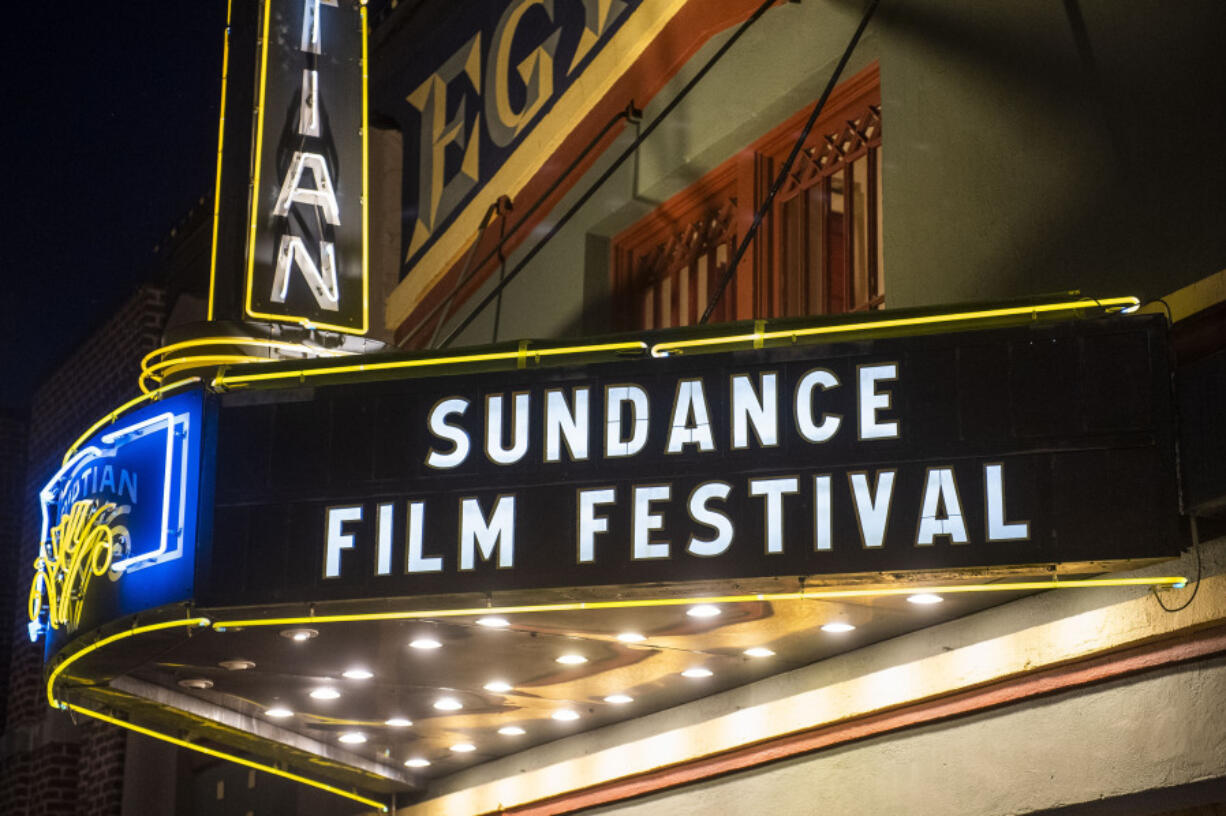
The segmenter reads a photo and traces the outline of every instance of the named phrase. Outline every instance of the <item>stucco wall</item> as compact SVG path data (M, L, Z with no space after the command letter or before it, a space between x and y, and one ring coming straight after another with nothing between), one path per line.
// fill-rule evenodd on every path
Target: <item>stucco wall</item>
M1165 813L1172 801L1129 802L1129 794L1211 780L1226 781L1226 760L1226 657L1151 673L992 712L878 738L611 807L583 812L624 816L692 816L734 813L812 814L827 816L904 813L910 816L980 816L1031 813L1121 796L1116 814ZM1202 791L1209 802L1226 793L1225 786Z

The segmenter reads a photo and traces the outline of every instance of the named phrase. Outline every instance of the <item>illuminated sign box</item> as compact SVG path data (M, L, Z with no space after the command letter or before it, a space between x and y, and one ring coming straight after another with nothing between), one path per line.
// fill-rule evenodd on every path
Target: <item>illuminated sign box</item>
M41 535L40 560L32 589L44 599L31 622L31 636L48 624L54 637L48 638L49 654L76 631L87 631L117 617L192 598L204 419L203 395L199 390L164 398L128 413L81 442L40 491Z
M821 577L1147 559L1177 555L1174 449L1164 326L1155 318L1133 317L560 368L331 386L285 393L226 396L220 415L215 538L200 601L220 605L799 576Z

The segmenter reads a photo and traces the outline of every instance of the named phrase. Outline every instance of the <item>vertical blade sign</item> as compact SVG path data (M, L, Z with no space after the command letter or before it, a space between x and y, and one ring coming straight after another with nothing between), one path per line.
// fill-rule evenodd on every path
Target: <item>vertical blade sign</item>
M366 8L353 0L265 0L260 56L260 81L252 187L254 192L247 261L245 317L351 334L366 334L368 327L366 176Z

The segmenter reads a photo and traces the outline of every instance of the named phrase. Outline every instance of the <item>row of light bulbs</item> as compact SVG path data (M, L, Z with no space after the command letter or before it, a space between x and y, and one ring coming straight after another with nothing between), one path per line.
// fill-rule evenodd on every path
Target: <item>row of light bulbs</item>
M686 615L699 619L716 617L723 612L717 605L699 604L689 608ZM441 697L432 704L437 711L460 711L464 705L455 697ZM283 631L282 635L298 642L309 640L318 634L317 630L303 628ZM309 692L312 699L331 700L341 697L340 692L331 686L321 686ZM920 593L907 597L908 602L919 605L931 605L943 601L940 596L929 593ZM828 633L844 633L852 631L857 627L846 622L834 621L820 626L821 630ZM578 653L565 653L554 659L561 665L580 665L588 662L588 658ZM437 639L415 638L408 646L420 650L436 650L443 645ZM511 624L503 617L489 616L476 620L477 624L489 628L506 628ZM704 666L695 666L680 672L683 677L701 679L713 676L713 672ZM374 676L369 670L355 667L342 672L342 677L354 680L367 680ZM347 744L362 744L368 740L364 733L355 731L342 733L337 740ZM492 680L482 687L490 693L508 693L514 688L506 681ZM574 721L582 716L573 709L565 708L554 712L551 716L556 721ZM628 631L617 634L617 640L624 643L638 643L647 639L642 633ZM293 712L288 708L277 706L264 711L266 716L276 719L292 718ZM774 656L776 652L764 647L750 647L742 653L749 657L762 658ZM631 704L635 698L625 694L613 694L605 697L604 702L617 705ZM510 725L499 728L498 733L504 736L521 736L527 733L521 726ZM392 717L385 721L385 727L400 728L412 726L412 721L402 717ZM432 763L424 757L416 756L404 761L406 766L412 768L426 768ZM449 746L452 752L461 754L475 751L477 746L467 741Z

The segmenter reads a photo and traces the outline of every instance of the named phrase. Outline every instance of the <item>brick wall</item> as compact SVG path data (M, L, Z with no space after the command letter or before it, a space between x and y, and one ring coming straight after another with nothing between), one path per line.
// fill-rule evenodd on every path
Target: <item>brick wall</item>
M0 563L20 566L19 548L19 533L23 515L22 498L25 485L26 427L25 422L14 417L0 415ZM9 680L7 669L11 656L11 648L15 632L14 619L18 612L17 605L19 597L24 600L26 594L19 589L19 581L12 580L15 574L0 580L0 700L7 700ZM0 734L5 730L5 707L0 704Z
M65 728L66 714L49 711L43 694L41 645L30 644L26 632L26 593L39 535L39 518L34 496L57 468L64 451L89 425L119 404L139 393L136 382L142 356L159 345L167 309L163 291L149 286L138 290L45 381L32 398L25 438L25 472L18 499L20 523L9 527L20 531L6 563L19 565L5 606L9 612L6 629L10 650L0 772L0 813L11 816L117 816L121 809L125 736L121 730L92 723ZM0 429L0 447L5 443Z

